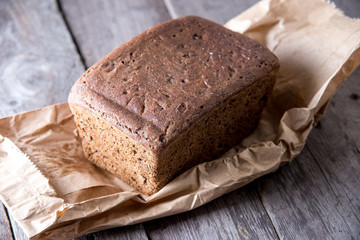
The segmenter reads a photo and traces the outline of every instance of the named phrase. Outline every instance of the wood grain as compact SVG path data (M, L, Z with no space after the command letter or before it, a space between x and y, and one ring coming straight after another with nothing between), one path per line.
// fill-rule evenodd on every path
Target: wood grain
M0 205L0 239L13 239L11 227L6 211L5 207L1 204Z
M320 122L310 135L305 148L295 161L274 174L265 178L263 185L262 201L282 239L326 239L330 237L334 239L360 239L360 192L358 187L360 183L359 173L360 165L360 100L359 96L360 90L360 68L358 68L336 94L332 99L325 115L321 117ZM360 2L335 0L335 4L347 14L353 17L360 17Z
M57 6L54 0L46 1L36 0L32 1L20 0L5 0L0 2L0 78L0 117L11 115L19 112L37 108L61 102L66 102L69 90L74 82L84 70L84 68L75 49L70 36L58 11Z
M87 67L92 65L112 50L141 32L159 23L170 19L170 16L162 0L138 0L126 1L110 0L106 1L88 0L70 1L72 0L61 0L62 7L64 11L67 20L75 37L80 50L85 60Z
M357 126L360 126L360 119L359 115L360 109L360 68L359 66L350 77L348 81L342 86L337 94L333 98L326 112L332 112L332 115L336 115L336 120L333 121L338 121L338 124L342 125L342 129L346 131L347 135L352 139L352 143L357 149L360 153L360 128ZM330 117L327 119L331 121ZM360 13L360 7L359 10Z
M346 203L342 203L338 197L339 192L333 192L321 170L314 160L308 149L306 147L296 160L287 166L282 167L277 173L266 177L262 183L262 198L264 205L270 216L281 239L330 239L350 239L359 236L357 232L360 228L358 227L359 222L352 219L339 209L345 207Z
M360 186L360 153L359 149L360 131L360 99L354 99L350 93L355 91L360 94L360 68L358 68L345 85L338 91L327 110L326 116L321 121L321 126L312 132L312 136L308 141L307 147L316 161L324 175L325 178L339 203L336 209L346 218L348 225L355 229L358 237L360 238L360 192L358 186Z
M68 93L73 83L84 70L84 68L80 61L69 34L59 13L55 1L44 1L36 0L32 1L12 0L14 1L6 0L0 2L0 93L0 117L2 117L52 104L66 101ZM9 224L3 207L1 207L0 214L2 226L1 228L4 232L4 237L0 236L0 239L11 239L12 235L7 231ZM27 239L21 228L11 219L15 239Z
M104 240L119 240L117 239L126 240L135 240L133 239L139 240L143 240L148 239L145 231L142 224L136 224L138 225L129 226L118 228L111 229L94 233L85 235L75 239L78 240L85 240L89 239Z
M333 2L336 6L338 8L342 10L346 16L348 16L352 18L359 18L360 16L360 1L356 0L334 0L330 1Z
M257 183L255 182L243 188L226 195L211 202L195 210L188 212L144 223L145 228L151 240L152 239L182 239L272 239L277 239L276 233L272 226L271 222L260 201L257 192Z
M189 15L195 15L203 17L211 20L223 25L229 20L238 15L259 1L257 0L225 0L221 1L215 0L196 0L198 1L190 0L184 0L180 1L174 0L164 0L167 6L172 17L173 18Z
M358 146L360 135L359 121L360 117L360 100L352 95L360 92L360 68L358 68L336 94L332 100L325 115L320 120L320 124L312 132L309 137L305 148L295 161L288 166L283 167L280 171L266 178L263 183L263 189L262 200L281 238L288 239L325 239L330 236L334 239L360 239L360 192L358 187L360 183L359 173L360 165L360 152Z

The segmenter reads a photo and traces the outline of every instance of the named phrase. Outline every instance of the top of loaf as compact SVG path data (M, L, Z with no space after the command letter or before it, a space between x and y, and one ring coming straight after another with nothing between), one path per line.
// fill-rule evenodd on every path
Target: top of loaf
M79 105L99 115L150 150L157 153L192 124L222 102L254 83L258 79L266 76L279 66L278 59L266 48L257 42L210 21L194 16L188 16L165 22L147 30L117 48L87 70L78 80L73 87L69 96L69 103Z

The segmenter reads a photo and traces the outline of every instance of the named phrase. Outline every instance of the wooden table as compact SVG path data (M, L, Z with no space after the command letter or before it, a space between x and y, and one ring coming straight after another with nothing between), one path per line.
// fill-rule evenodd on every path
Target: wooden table
M215 200L193 211L140 224L93 233L77 239L279 239L360 239L360 69L358 68L336 94L318 125L312 132L303 151L293 162L274 173L266 176L240 189ZM257 2L257 0L229 0L225 1L207 0L134 0L130 1L64 0L57 1L53 0L1 0L0 5L0 117L65 101L72 85L82 72L115 47L151 26L172 18L190 14L202 16L222 24ZM0 204L0 239L26 239L24 234L11 217L4 206ZM360 17L360 0L335 0L336 5L351 17Z

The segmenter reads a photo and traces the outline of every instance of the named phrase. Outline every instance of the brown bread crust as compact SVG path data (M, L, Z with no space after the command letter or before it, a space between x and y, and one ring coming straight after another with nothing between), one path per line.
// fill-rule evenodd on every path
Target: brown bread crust
M84 73L74 85L69 96L69 103L72 108L83 142L84 150L91 160L100 166L118 175L144 193L151 194L158 190L174 177L186 169L220 154L250 133L257 125L261 112L272 89L279 66L278 59L266 48L255 41L202 18L190 16L165 22L146 31L114 50ZM132 144L119 144L116 136L110 141L93 143L96 136L104 138L106 131L113 131L110 127L116 128L117 136L121 135L122 142L128 141ZM126 170L127 159L141 159L142 163L133 164L137 169ZM111 167L117 162L125 163L124 167ZM137 157L139 151L148 153L143 156ZM143 175L143 181L133 175ZM133 158L129 151L137 152ZM114 146L105 146L113 141ZM96 130L101 124L103 130ZM93 155L98 152L95 162ZM126 153L122 159L121 152ZM126 136L131 140L124 140Z
M156 26L146 31L114 50L88 70L76 83L70 95L69 102L73 104L77 104L89 110L103 114L107 120L154 152L159 152L179 134L215 107L220 105L224 100L238 93L258 80L269 74L279 66L277 58L266 48L257 42L202 18L189 16L166 22Z

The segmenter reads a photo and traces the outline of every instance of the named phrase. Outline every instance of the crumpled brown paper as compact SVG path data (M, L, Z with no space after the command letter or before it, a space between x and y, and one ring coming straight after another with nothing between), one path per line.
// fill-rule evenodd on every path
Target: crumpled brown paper
M5 118L0 120L0 198L27 235L34 238L65 239L104 229L137 223L182 212L193 209L246 184L263 175L276 170L279 166L292 160L302 149L309 133L339 86L360 63L360 21L345 17L338 9L324 1L318 0L299 1L295 0L271 0L260 2L225 25L229 28L241 32L263 43L279 57L281 66L279 78L275 86L273 94L256 131L239 146L230 150L221 158L197 166L182 174L157 193L151 196L142 195L109 173L94 166L84 158L76 131L72 116L67 104L61 104Z

